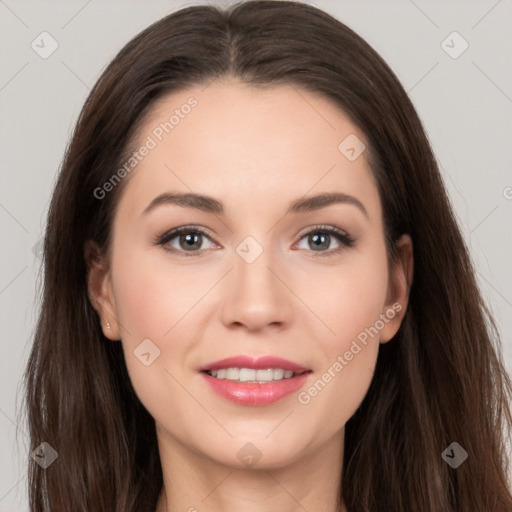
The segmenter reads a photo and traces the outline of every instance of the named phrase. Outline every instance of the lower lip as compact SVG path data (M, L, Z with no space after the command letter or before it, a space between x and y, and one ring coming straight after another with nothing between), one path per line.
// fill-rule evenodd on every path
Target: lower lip
M201 372L207 383L214 392L223 397L239 405L256 406L264 406L273 403L298 390L304 383L311 372L306 372L298 376L278 381L265 382L261 384L257 383L253 383L237 382L224 379L217 379L204 372Z

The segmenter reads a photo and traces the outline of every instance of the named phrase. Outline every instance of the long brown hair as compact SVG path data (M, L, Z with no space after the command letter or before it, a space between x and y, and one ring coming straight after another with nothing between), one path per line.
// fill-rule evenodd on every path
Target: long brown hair
M332 98L368 138L371 169L376 178L383 207L389 257L394 257L393 245L402 233L410 233L415 249L415 272L408 309L401 327L392 342L381 345L374 377L366 397L346 426L343 477L338 495L350 512L475 511L511 512L512 508L506 440L512 425L510 403L512 385L501 358L497 329L476 285L475 273L422 124L400 82L382 58L356 33L323 11L306 4L284 1L248 1L226 8L210 6L189 6L156 22L130 41L108 66L87 98L66 153L50 205L44 245L44 275L42 307L26 372L26 403L32 451L44 440L58 452L58 459L45 470L31 458L29 468L30 511L43 512L46 500L54 512L118 511L153 512L163 483L154 420L140 403L131 385L120 344L104 338L96 312L87 296L85 245L92 239L105 251L109 248L113 215L126 178L100 201L94 193L124 162L137 127L153 102L164 94L231 74L249 84L269 85L285 83ZM455 441L468 453L468 459L455 470L443 460L442 452Z

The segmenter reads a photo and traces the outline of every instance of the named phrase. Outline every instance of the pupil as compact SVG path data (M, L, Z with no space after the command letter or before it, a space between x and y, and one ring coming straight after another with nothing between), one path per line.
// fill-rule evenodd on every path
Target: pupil
M328 235L322 234L316 234L311 237L315 247L319 248L328 248L329 242L328 244L329 237ZM320 241L320 243L316 242Z
M190 248L194 248L195 244L199 249L200 247L200 241L198 244L198 240L200 236L201 235L197 233L195 234L189 234L183 235L181 236L181 240L184 244L185 246Z

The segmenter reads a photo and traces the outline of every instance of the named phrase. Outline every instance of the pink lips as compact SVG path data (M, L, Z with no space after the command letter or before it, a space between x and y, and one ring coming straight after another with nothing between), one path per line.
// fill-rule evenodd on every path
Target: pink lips
M212 390L219 395L239 405L262 406L273 403L298 390L305 382L311 370L287 360L272 356L267 356L256 358L245 356L238 356L220 360L206 365L200 368L202 375ZM206 373L207 370L217 370L224 368L243 368L260 369L279 368L301 374L287 379L262 383L235 382L224 379L218 379Z

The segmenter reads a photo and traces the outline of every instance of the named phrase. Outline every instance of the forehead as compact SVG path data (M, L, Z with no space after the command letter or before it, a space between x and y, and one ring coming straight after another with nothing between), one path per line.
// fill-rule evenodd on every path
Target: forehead
M142 211L155 196L166 191L194 192L221 198L226 204L245 208L269 206L280 203L283 207L298 197L328 191L335 191L367 197L365 201L379 207L377 189L364 152L357 158L347 158L346 148L350 146L359 151L366 144L364 135L334 102L324 96L289 85L257 87L232 80L221 80L204 87L193 87L166 95L152 105L138 132L135 150L147 146L129 177L121 202L133 211Z

